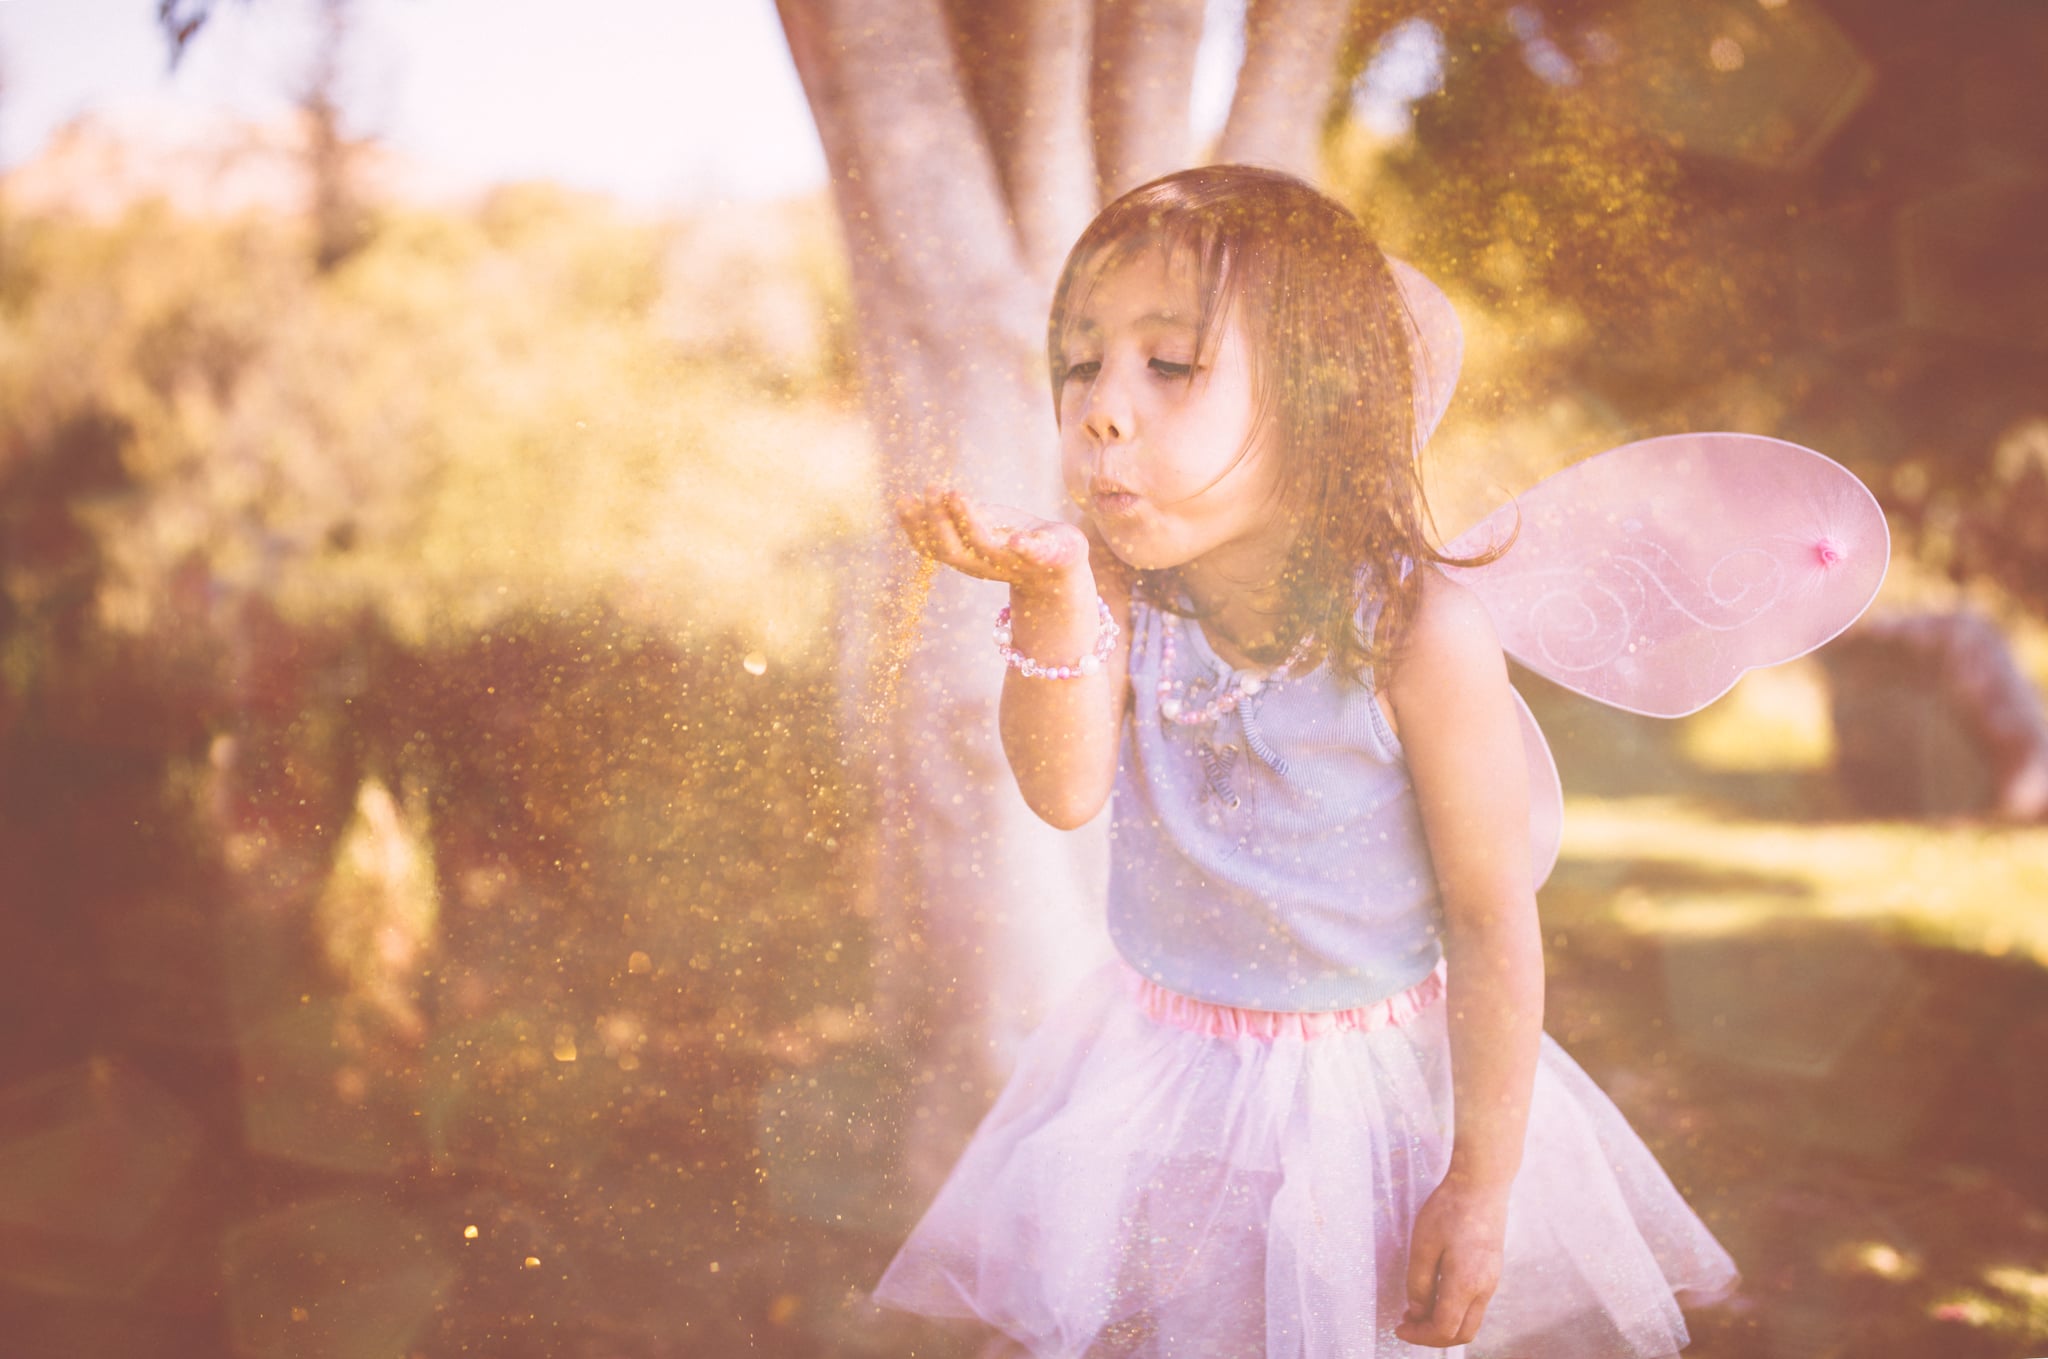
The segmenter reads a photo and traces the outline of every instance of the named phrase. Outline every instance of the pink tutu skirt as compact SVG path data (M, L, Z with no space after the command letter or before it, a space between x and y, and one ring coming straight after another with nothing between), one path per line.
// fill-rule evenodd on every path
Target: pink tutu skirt
M882 1305L934 1316L980 1318L1043 1359L1602 1359L1656 1359L1677 1354L1689 1339L1678 1303L1711 1301L1733 1288L1735 1267L1610 1101L1548 1035L1543 1036L1523 1162L1511 1192L1502 1278L1473 1344L1446 1351L1399 1341L1410 1225L1447 1166L1453 1122L1442 972L1378 1005L1331 1014L1285 1014L1212 1005L1163 990L1114 961L1090 976L1024 1047L1014 1075L873 1295Z

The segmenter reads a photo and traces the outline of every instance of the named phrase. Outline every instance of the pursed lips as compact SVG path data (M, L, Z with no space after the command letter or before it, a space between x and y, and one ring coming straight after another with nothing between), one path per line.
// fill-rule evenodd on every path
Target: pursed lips
M1105 514L1116 514L1127 513L1136 508L1140 500L1136 493L1116 483L1104 480L1095 480L1090 487L1090 502L1098 512Z

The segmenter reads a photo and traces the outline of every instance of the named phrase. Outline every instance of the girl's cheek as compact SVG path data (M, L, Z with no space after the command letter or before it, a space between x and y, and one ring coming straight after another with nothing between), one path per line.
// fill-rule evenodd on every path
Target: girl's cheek
M1085 472L1069 463L1063 463L1063 488L1068 499L1071 503L1085 510L1090 509Z

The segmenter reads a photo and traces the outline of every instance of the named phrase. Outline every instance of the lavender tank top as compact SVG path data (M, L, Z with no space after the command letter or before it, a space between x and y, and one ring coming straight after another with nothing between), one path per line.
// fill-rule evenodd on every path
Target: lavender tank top
M1112 796L1109 927L1118 952L1133 968L1168 989L1212 1003L1279 1011L1327 1011L1367 1005L1410 987L1430 974L1441 955L1441 907L1436 879L1403 751L1372 692L1374 683L1345 684L1325 665L1250 696L1211 725L1181 726L1159 713L1162 613L1134 597L1131 612L1130 703ZM1174 667L1186 703L1198 707L1234 674L1210 649L1196 622L1178 619ZM1376 622L1378 602L1369 598L1362 616Z

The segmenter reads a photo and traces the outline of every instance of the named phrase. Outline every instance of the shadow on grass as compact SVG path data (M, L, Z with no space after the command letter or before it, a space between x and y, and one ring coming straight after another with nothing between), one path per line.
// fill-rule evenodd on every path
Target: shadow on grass
M1809 824L1858 819L1858 814L1831 770L1796 768L1748 771L1705 768L1685 755L1681 722L1624 712L1576 695L1520 667L1514 667L1514 682L1546 735L1568 796L1619 798L1682 796L1705 811Z
M1864 923L1801 918L1711 937L1644 934L1585 913L1550 930L1548 1027L1615 1099L1737 1259L1745 1285L1734 1305L1697 1317L1699 1356L1831 1357L2011 1356L2048 1339L2040 1298L2048 1239L2048 1091L2038 1074L2048 1043L2048 974L2035 965L1920 945ZM1685 874L1687 888L1702 887L1713 874Z
M828 675L750 668L737 638L653 638L608 617L541 616L433 651L402 648L366 623L297 631L259 609L237 625L232 669L212 653L60 655L5 733L0 1019L13 1039L0 1057L0 1331L26 1353L450 1354L628 1357L744 1353L838 1359L969 1353L970 1340L878 1317L862 1299L916 1208L889 1176L918 1082L865 1016L869 937L845 899L844 835L863 817L829 721ZM1699 1317L1697 1355L1895 1359L2039 1353L2041 1260L2048 1259L2048 1098L2036 1071L2048 1041L2048 981L2037 967L1906 941L1868 923L1820 918L1807 879L1723 865L1621 854L1566 860L1543 893L1552 1031L1615 1097L1746 1271L1738 1305ZM1549 724L1572 792L1671 794L1684 771L1663 723L1584 711ZM1658 928L1660 901L1743 900L1754 918L1713 932Z

